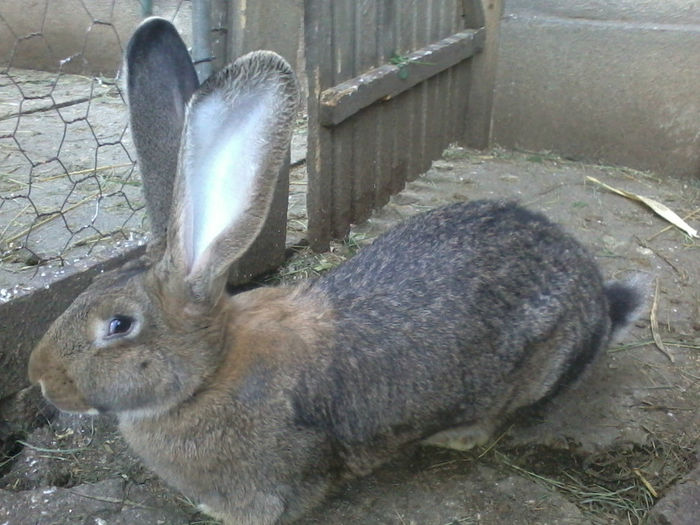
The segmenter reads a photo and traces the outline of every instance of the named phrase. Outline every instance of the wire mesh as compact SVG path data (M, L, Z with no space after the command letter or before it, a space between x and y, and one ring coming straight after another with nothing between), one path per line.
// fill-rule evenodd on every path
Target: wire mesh
M67 267L88 259L108 258L130 246L143 242L148 232L134 148L128 130L128 117L117 74L125 42L141 18L142 6L139 0L46 0L37 2L5 2L0 5L0 303L38 285L35 277L52 273L62 273ZM178 27L189 28L190 1L165 0L153 2L153 13L173 20Z

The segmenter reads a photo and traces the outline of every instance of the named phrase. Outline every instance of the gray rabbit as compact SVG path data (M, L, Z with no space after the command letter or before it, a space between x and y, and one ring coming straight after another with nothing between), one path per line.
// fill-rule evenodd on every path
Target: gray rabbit
M288 147L297 104L297 84L289 65L271 51L246 54L198 88L189 57L172 24L153 17L137 28L126 55L132 127L144 175L155 237L145 258L98 278L52 326L30 357L29 374L48 400L66 412L115 413L125 439L151 469L228 525L289 523L317 504L338 480L369 472L405 445L419 441L464 449L485 441L510 414L551 397L573 380L629 319L642 297L634 286L619 282L605 285L591 256L558 226L512 202L484 201L456 204L413 217L376 240L350 261L318 280L291 287L265 287L233 294L226 292L226 273L257 237L269 211L278 170Z

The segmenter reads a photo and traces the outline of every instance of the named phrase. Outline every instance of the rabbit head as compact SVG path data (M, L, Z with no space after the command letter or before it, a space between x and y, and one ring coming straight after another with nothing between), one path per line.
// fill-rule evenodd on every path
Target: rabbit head
M145 258L96 279L53 324L30 357L29 372L31 382L40 384L45 397L62 410L79 412L100 411L139 414L162 411L189 396L220 359L221 331L214 319L221 314L218 304L226 288L228 267L241 257L257 237L269 212L279 169L288 148L299 95L291 67L276 53L259 51L245 55L198 87L189 54L173 26L162 18L144 20L130 41L126 54L127 85L132 130L142 171L143 184L153 229L151 248Z

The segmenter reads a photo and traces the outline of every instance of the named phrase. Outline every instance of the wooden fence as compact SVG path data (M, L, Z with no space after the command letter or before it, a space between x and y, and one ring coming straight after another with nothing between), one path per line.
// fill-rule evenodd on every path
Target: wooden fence
M309 86L309 141L307 164L309 181L307 203L309 222L309 241L314 249L325 250L331 238L343 238L348 232L351 224L366 220L373 209L383 205L410 180L427 170L451 142L464 142L467 120L472 56L482 49L484 40L483 13L480 0L305 0L305 34L307 73Z

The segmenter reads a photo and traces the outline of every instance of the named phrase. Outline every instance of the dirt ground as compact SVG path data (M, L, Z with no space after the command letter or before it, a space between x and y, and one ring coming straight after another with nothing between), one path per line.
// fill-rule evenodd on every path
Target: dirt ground
M541 412L506 426L488 446L465 454L424 447L411 448L373 474L340 488L323 506L300 522L304 524L393 524L398 525L648 523L695 523L700 511L700 476L697 469L700 431L700 242L682 233L641 204L614 194L586 178L590 176L615 187L656 199L674 210L696 228L700 225L700 180L673 180L624 169L585 165L547 156L496 151L486 154L452 147L426 175L413 182L365 224L355 227L347 242L334 244L330 252L318 255L299 247L273 281L309 278L343 261L403 217L449 202L485 198L513 198L561 223L594 253L607 279L641 274L648 284L648 303L638 321L601 357L577 386L561 395ZM18 434L18 443L0 463L0 525L97 524L212 524L185 498L167 488L129 452L109 419L56 415L48 408L38 418L43 424L28 434ZM290 203L290 226L296 236L303 232L303 169L293 172Z

